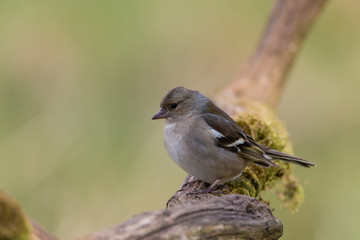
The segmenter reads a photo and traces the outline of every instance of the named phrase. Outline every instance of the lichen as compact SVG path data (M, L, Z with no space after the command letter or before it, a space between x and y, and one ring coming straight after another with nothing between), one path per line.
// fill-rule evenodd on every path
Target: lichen
M30 240L30 228L26 218L20 206L10 197L3 192L0 191L0 240Z
M284 207L288 208L292 212L297 211L300 205L303 201L303 188L298 182L295 176L291 175L291 164L283 161L274 161L279 168L272 167L266 168L253 164L247 167L239 178L226 184L226 191L230 193L237 193L260 198L260 194L264 189L274 192L282 202ZM263 103L246 99L240 102L240 105L244 111L233 117L242 129L258 142L276 150L290 154L293 154L292 147L288 137L288 134L283 125L277 118L275 113L270 107Z

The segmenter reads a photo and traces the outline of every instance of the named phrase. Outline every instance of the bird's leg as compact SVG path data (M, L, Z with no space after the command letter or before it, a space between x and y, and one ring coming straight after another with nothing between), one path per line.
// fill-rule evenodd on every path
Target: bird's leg
M181 186L181 190L183 190L183 188L191 184L195 183L199 182L198 183L202 182L202 181L198 179L194 177L192 178L195 178L195 179L185 183Z
M196 190L189 193L186 195L195 195L199 194L216 193L224 193L220 191L213 191L221 180L222 179L218 179L212 183L207 189L200 190Z
M207 190L210 192L210 191L214 189L221 180L219 179L218 179L214 181L215 182L211 184Z
M184 182L182 186L181 184L181 186L177 191L177 192L180 191L184 191L184 188L195 183L201 183L202 181L198 179L194 177L192 178L195 178L195 179L185 183Z

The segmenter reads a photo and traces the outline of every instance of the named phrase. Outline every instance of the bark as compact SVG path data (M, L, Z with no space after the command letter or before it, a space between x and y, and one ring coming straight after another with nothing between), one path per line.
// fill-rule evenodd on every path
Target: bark
M282 230L282 223L272 215L271 211L266 205L259 203L256 199L241 195L230 194L205 202L185 207L176 207L169 209L144 213L133 217L126 222L105 231L87 236L82 240L109 239L142 239L147 240L170 239L277 239L281 236Z

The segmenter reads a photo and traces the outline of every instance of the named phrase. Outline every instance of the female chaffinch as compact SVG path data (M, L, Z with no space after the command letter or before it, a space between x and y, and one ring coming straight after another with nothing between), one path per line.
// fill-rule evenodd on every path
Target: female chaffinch
M272 149L258 143L242 130L236 122L231 117L218 107L210 100L200 93L183 87L177 87L170 90L161 101L160 109L151 119L166 119L163 134L163 139L166 151L176 164L188 173L198 179L212 185L201 193L207 193L214 189L217 184L221 184L232 180L240 176L245 167L252 163L259 165L266 168L272 166L277 167L271 160L281 160L297 164L304 167L317 166L313 163L301 158Z

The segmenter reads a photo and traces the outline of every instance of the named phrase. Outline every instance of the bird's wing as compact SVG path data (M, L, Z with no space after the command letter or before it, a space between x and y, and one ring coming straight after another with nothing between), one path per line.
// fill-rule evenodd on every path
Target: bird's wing
M272 158L266 154L264 147L260 145L248 135L239 127L237 123L231 120L225 119L223 117L213 114L210 113L206 114L202 114L201 116L208 125L216 140L217 145L220 147L236 153L241 157L246 160L251 161L255 163L264 167L274 166L277 167L275 164L270 161Z

